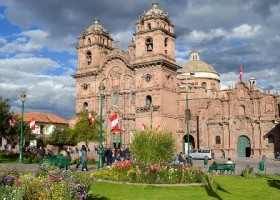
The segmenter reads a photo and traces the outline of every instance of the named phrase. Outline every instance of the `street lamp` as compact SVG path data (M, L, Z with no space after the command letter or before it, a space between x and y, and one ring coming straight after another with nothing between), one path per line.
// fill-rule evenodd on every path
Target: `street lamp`
M188 97L188 90L192 88L192 86L191 85L187 85L186 98L186 118L187 134L188 150L188 162L191 166L193 164L191 159L190 156L190 126L189 128L190 124L190 114L188 102L189 98Z
M21 119L20 134L19 150L19 163L23 163L23 122L24 124L23 120L24 108L24 103L26 99L26 93L24 92L22 92L20 96L22 105L21 108Z
M102 130L103 126L102 118L103 104L103 100L105 92L105 87L103 83L99 86L100 98L100 133L99 150L99 160L98 169L103 168L103 142L102 144L103 140L103 134Z

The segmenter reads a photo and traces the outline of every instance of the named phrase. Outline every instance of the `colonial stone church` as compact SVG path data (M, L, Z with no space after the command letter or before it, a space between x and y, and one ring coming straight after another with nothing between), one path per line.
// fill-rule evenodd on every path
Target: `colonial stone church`
M279 95L264 91L256 85L256 80L252 76L249 81L243 82L242 78L234 87L224 90L220 90L220 75L208 64L200 60L200 53L194 50L190 54L190 60L182 66L177 65L175 59L175 35L174 26L168 15L158 8L158 3L153 3L151 8L142 14L136 22L134 37L128 47L128 52L113 46L114 41L109 32L100 23L98 19L80 34L78 45L78 63L77 74L73 75L76 82L76 112L78 113L83 110L94 111L99 115L101 106L100 86L105 85L105 96L102 107L103 119L103 128L105 137L104 146L109 147L129 147L135 130L139 130L143 127L170 130L177 142L177 150L185 152L188 140L188 131L191 148L203 148L212 149L217 157L223 152L230 157L258 157L264 153L271 157L275 155L276 151L280 151L280 127L279 123L280 105ZM120 129L127 129L124 133L113 134L109 117L115 113L118 113Z

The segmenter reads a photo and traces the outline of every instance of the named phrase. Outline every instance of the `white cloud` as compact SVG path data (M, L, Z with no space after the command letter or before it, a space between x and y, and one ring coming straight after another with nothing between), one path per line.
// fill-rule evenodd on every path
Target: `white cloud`
M254 37L259 34L261 30L261 26L260 25L252 26L251 26L247 24L243 24L237 27L233 28L232 32L228 34L229 38L250 38Z
M7 69L17 71L21 71L35 73L43 73L47 70L53 69L59 67L57 63L54 61L48 58L42 58L32 57L30 58L19 58L1 59L0 62L0 67L3 71L3 69ZM5 74L2 75L5 76Z

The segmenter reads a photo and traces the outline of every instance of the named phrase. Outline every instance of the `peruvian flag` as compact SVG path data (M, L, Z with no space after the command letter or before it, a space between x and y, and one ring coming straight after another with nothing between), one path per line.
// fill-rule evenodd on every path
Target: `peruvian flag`
M11 119L9 119L9 124L8 124L10 129L15 125L16 121L17 120Z
M142 122L141 129L143 131L146 129L146 125L143 123Z
M113 115L109 117L109 121L110 120L113 131L114 136L118 131L119 129L118 119L118 115L117 114L113 114Z
M35 130L35 121L34 117L32 118L28 121L29 123L30 128L31 130Z
M239 73L239 77L240 81L242 81L242 77L243 69L242 65L240 65Z
M159 124L156 128L156 130L160 130L160 126Z
M89 117L88 120L90 126L93 122L94 120L94 114L93 116L90 112L89 114Z
M120 129L120 133L126 133L124 132L128 129Z

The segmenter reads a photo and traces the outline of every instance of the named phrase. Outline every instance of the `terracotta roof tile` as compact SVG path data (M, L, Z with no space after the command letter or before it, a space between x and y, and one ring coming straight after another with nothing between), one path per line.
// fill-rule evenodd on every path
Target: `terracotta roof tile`
M69 124L69 122L65 119L56 115L56 114L47 113L37 112L34 112L30 113L24 113L24 121L28 121L34 117L34 118L36 122L47 123L64 124Z

